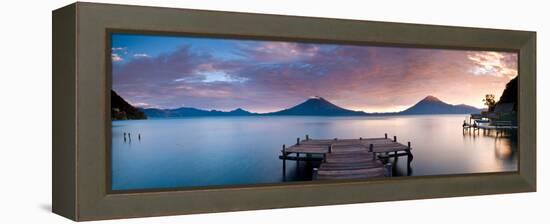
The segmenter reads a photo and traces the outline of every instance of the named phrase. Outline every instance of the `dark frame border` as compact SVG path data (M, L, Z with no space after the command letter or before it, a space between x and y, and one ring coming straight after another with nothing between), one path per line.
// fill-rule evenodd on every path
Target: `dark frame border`
M536 191L536 36L534 32L377 22L350 20L224 12L86 3L77 3L54 11L53 17L53 212L75 220L89 220L260 209L432 198ZM398 178L363 181L298 182L294 183L191 189L168 191L114 193L107 189L108 168L107 161L110 142L110 78L105 75L110 65L110 55L105 53L109 31L126 30L192 34L281 40L400 46L433 48L510 51L519 53L519 152L519 171L513 172Z

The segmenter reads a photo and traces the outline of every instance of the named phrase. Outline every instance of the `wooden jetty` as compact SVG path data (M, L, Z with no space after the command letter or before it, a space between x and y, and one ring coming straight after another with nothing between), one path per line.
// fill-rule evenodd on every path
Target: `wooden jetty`
M389 162L389 158L397 158L401 156L407 156L408 172L410 169L410 164L413 158L411 151L410 141L406 146L397 142L397 137L390 139L386 135L382 138L334 139L310 139L307 134L305 140L301 140L297 137L296 144L289 147L283 145L282 154L279 158L283 160L283 174L286 173L286 160L303 161L317 161L321 162L318 168L313 168L313 179L325 180L326 179L357 179L387 177L392 176L393 165Z
M509 130L517 130L518 126L517 125L513 125L511 121L497 121L491 122L487 120L476 120L474 119L472 123L472 119L471 117L468 123L465 119L462 126L463 128L463 133L480 133L478 132L482 131L485 133L493 131L493 130L496 131L497 136L502 133Z

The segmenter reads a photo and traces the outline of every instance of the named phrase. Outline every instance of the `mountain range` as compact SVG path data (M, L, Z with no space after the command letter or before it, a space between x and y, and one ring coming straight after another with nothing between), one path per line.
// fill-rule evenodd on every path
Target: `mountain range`
M157 118L186 117L211 116L253 116L257 115L270 116L279 116L283 115L296 116L354 116L385 115L409 115L432 114L462 114L479 113L481 109L466 105L452 105L444 102L433 96L427 96L411 107L401 112L381 113L368 113L361 111L356 111L343 108L336 105L321 97L312 97L301 103L295 106L275 112L263 113L253 113L240 108L230 111L206 110L189 107L183 107L175 109L165 109L149 108L141 109L148 117Z
M183 107L175 109L161 109L153 108L139 109L149 116L152 117L159 117L163 118L172 117L186 117L207 116L242 116L257 115L257 114L249 112L240 108L230 111L208 110L199 109L190 107Z

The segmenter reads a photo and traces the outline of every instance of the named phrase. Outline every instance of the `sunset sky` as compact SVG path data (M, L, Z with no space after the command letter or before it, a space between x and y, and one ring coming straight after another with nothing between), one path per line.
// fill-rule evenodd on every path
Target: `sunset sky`
M321 44L267 41L201 38L123 34L112 34L113 89L134 106L148 108L167 108L190 107L205 109L231 110L239 108L254 112L269 112L291 107L304 101L312 96L320 96L344 108L369 112L387 112L402 111L428 95L433 95L450 104L466 104L482 108L484 95L490 93L499 98L507 82L517 75L517 55L513 53L478 51L450 50Z

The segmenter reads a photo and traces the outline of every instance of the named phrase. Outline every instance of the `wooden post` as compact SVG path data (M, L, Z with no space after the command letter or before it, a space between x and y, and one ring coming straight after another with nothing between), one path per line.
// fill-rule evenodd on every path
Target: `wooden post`
M307 142L309 139L309 135L305 134L307 135L305 137Z
M397 142L397 137L395 135L393 138L394 143L395 142Z
M312 179L313 180L317 179L318 168L313 168Z
M388 137L388 134L387 133L383 134L385 135L385 139L389 138Z
M387 177L391 177L393 174L393 167L392 163L386 163L385 166L386 170L385 171L385 176Z
M413 159L413 156L411 152L411 145L410 140L407 144L407 146L408 146L406 151L407 153L407 161L408 159L407 168L407 173L410 174L411 165L410 165Z
M297 142L296 145L300 145L300 138L297 138Z
M376 154L373 149L373 144L370 144L369 147L369 153L370 151L373 155L373 159L371 160L376 160Z
M328 152L331 153L332 151L332 145L329 145L328 148Z
M359 140L362 140L362 137L360 137Z
M286 145L283 144L282 148L283 162L283 179L285 179L286 175Z

